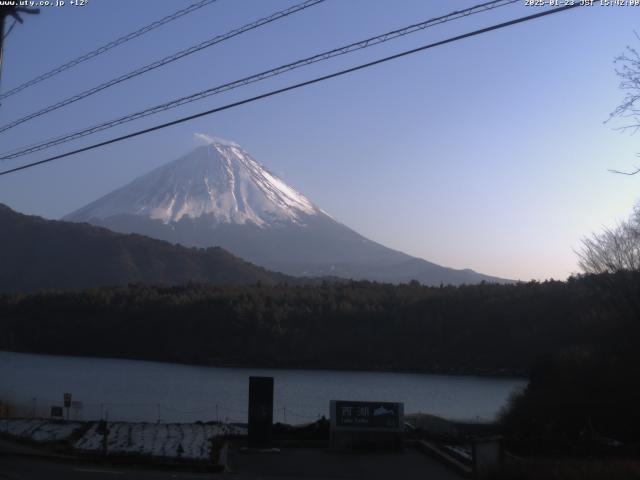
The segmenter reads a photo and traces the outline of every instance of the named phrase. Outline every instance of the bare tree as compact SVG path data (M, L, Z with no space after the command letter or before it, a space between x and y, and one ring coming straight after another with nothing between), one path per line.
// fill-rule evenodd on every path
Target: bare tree
M604 281L598 288L598 294L602 295L608 305L620 314L620 318L626 318L631 319L634 325L634 331L640 336L640 278L640 205L635 208L629 219L620 223L615 228L607 228L601 233L596 233L589 237L583 239L581 249L577 253L581 269L587 274L602 275Z
M617 227L604 229L603 233L594 233L591 237L583 238L581 249L576 252L579 258L579 265L584 272L594 274L624 272L640 272L640 203L629 219L620 223ZM626 122L616 130L637 133L640 128L640 54L636 48L627 45L625 52L615 59L616 73L620 80L619 88L625 93L622 103L611 113L607 122L615 118L622 118ZM633 171L627 172L610 170L615 173L633 175L640 173L640 167L635 167ZM635 31L636 40L640 41L640 35Z
M615 59L616 68L615 70L620 80L619 88L626 93L621 104L611 113L607 122L615 118L623 118L625 123L616 129L620 131L630 131L635 134L640 128L640 55L636 48L627 45L625 52ZM611 172L628 175L635 175L640 173L640 167L634 167L634 170L628 172L615 170ZM640 37L637 32L634 32L637 39L640 41Z
M580 267L584 272L593 274L623 272L621 271L640 272L640 206L637 206L629 220L620 223L617 227L605 229L602 233L596 233L591 236L582 240L582 247L577 253Z

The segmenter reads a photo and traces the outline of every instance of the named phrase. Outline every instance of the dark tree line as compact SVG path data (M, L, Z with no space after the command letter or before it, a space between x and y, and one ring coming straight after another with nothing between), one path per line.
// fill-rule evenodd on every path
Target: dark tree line
M425 287L415 282L398 286L365 282L326 283L316 286L285 285L221 286L193 284L177 287L137 285L72 292L53 292L28 295L8 294L0 296L0 349L69 355L104 356L212 365L227 365L400 370L453 373L526 374L539 357L575 347L591 348L604 342L615 344L628 325L610 288L607 275L571 278L568 282L549 281L508 285L486 284L456 287Z

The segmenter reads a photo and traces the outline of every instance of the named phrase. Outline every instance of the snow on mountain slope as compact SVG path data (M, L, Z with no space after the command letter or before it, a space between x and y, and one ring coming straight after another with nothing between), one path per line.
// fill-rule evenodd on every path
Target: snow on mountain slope
M256 161L236 143L197 134L206 144L173 162L160 167L65 217L65 220L90 223L123 233L136 233L190 247L204 247L219 246L242 258L265 268L297 276L321 276L325 275L393 282L402 282L415 279L426 284L456 284L500 280L468 270L456 270L440 266L386 247L364 237L331 217Z
M237 144L199 134L208 144L175 161L156 169L125 186L68 215L65 219L77 221L87 221L92 218L103 219L115 215L131 214L148 217L165 223L176 222L185 217L194 219L206 215L216 223L253 224L261 227L286 222L301 223L304 215L316 215L322 212L306 198L268 171Z

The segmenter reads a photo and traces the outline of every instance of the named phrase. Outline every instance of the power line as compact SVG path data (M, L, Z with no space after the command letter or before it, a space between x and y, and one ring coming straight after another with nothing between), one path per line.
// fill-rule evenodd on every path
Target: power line
M272 91L219 107L148 128L75 150L0 172L0 176L5 175L87 151L162 129L194 119L219 112L313 84L361 70L419 52L496 30L522 23L581 6L580 3L559 7L494 25L419 47L363 64Z
M214 95L282 74L295 69L376 45L440 24L455 20L459 18L490 10L518 2L521 0L494 0L459 11L455 11L443 16L433 18L422 22L398 29L309 57L228 83L214 87L118 118L71 133L26 147L12 150L1 155L0 160L13 159L31 153L42 150L123 124L199 100Z
M326 0L307 0L301 3L250 23L221 35L216 36L208 40L146 65L133 71L110 80L92 88L72 96L0 127L0 133L4 132L21 124L38 117L88 97L113 86L141 75L155 69L166 65L199 51L260 27L316 5Z
M49 71L34 78L0 95L0 100L4 99L45 80L103 53L122 44L147 33L163 25L217 1L218 0L201 0L189 6L139 29L121 37Z

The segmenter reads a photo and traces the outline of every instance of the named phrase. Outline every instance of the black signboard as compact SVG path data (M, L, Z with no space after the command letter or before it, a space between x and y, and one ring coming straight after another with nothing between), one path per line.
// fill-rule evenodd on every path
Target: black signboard
M389 430L398 430L403 428L403 407L402 403L382 402L348 401L334 401L332 407L332 424L335 428L362 429Z
M273 418L273 401L274 381L273 377L249 377L249 426L248 436L250 446L256 448L266 448L270 447Z
M63 415L63 408L59 406L52 406L51 409L51 417L62 417Z

